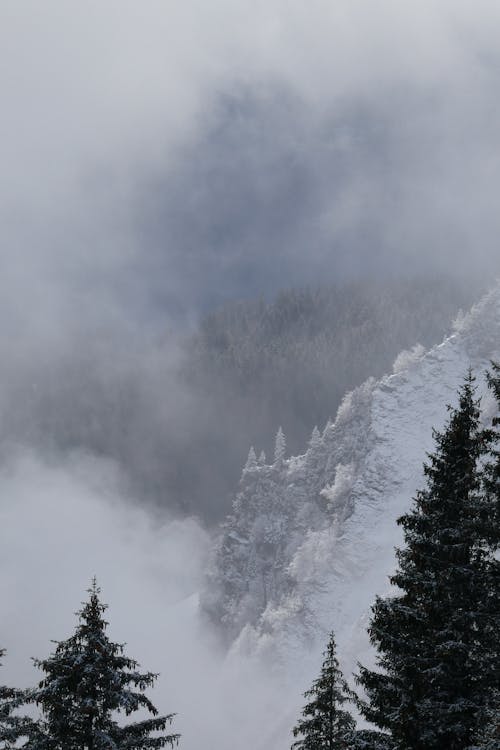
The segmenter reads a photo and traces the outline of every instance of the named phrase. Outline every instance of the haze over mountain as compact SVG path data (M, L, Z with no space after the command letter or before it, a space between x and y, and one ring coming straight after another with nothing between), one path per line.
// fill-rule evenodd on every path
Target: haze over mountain
M131 476L133 487L161 505L211 518L223 512L250 441L267 447L280 422L296 450L313 426L332 416L344 391L389 368L397 349L438 342L460 306L466 308L499 270L496 160L499 149L496 65L499 12L493 4L415 3L403 9L382 1L376 11L360 3L265 3L194 2L166 10L160 1L139 9L134 2L87 3L81 7L48 0L42 14L36 3L5 2L2 10L0 87L4 93L0 211L2 274L0 281L0 335L3 384L0 400L7 441L43 444L43 450L81 449L116 459ZM284 398L262 373L244 404L237 388L263 360L260 354L240 376L229 359L221 382L216 350L186 363L189 379L177 374L183 359L181 340L201 327L201 350L207 349L207 320L227 320L228 336L241 300L247 300L254 328L259 331L258 298L278 307L273 301L283 290L363 284L371 307L372 286L388 299L416 277L423 299L415 292L413 317L436 316L414 333L406 323L383 355L355 363L353 348L330 355L336 367L316 352L318 371L298 354L297 385L291 386L291 346L285 366L261 341L252 341L291 387ZM330 329L335 313L324 291L316 312ZM219 384L229 378L227 415L221 420ZM368 316L382 316L372 344L390 322L372 308ZM442 285L435 302L423 298ZM354 306L346 327L357 325ZM273 334L270 347L282 347Z
M12 342L10 355L0 363L2 377L0 443L4 452L21 443L48 459L80 452L116 462L124 483L142 504L178 515L195 514L212 524L230 510L231 497L251 443L270 452L275 432L280 424L285 430L290 450L299 450L316 424L322 425L335 412L345 392L359 385L366 377L387 371L398 352L418 342L427 346L440 340L461 307L472 301L475 285L423 279L286 291L270 302L239 302L206 315L193 335L143 337L136 328L118 337L110 327L95 331L86 324L73 326L62 341L39 352L25 350L25 342Z
M84 3L4 0L0 8L0 163L0 649L8 648L0 682L22 685L34 680L29 655L43 656L53 638L65 637L91 576L97 573L118 639L127 641L145 667L163 672L157 703L177 712L185 750L211 742L220 749L284 747L330 622L338 627L342 658L348 667L365 645L359 623L392 564L393 522L416 488L425 451L459 380L471 362L480 371L497 352L498 330L494 292L438 350L460 309L467 309L500 274L498 195L500 191L500 6L491 0L367 4L359 0L192 0L180 3L88 0ZM208 593L204 579L209 557L228 528L218 526L230 509L251 443L261 464L254 478L272 479L290 513L304 490L306 515L276 573L277 587L268 601L227 601L218 579ZM340 543L315 503L339 491L349 507ZM369 446L341 422L361 395L369 411ZM229 657L196 606L201 589L213 622L235 617L225 631ZM272 445L280 424L288 442L282 480L274 482ZM285 678L245 654L267 654L272 647L289 661ZM293 602L312 611L308 653ZM344 606L331 605L370 567L365 584ZM324 451L316 471L305 470L309 439ZM238 565L228 568L259 597L262 592ZM323 429L350 390L355 389L318 443L313 427ZM384 480L385 495L371 494L370 478ZM393 486L381 470L397 464L399 473ZM280 576L292 570L293 589L282 591ZM333 563L341 581L337 590L325 569ZM366 558L353 557L351 544L366 545ZM397 358L400 374L380 380ZM319 596L301 598L309 582ZM260 718L254 727L248 707Z

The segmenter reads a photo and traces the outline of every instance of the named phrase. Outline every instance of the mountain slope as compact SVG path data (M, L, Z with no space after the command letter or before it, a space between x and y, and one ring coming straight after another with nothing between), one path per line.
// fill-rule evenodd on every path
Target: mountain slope
M401 541L395 519L406 511L417 488L423 485L422 463L433 446L432 428L440 428L445 421L447 403L455 403L456 390L470 365L477 374L486 420L495 406L485 390L482 374L491 359L500 358L500 286L484 297L457 325L455 333L427 353L416 350L406 358L398 358L398 372L378 381L370 380L345 398L333 424L328 424L322 435L314 434L306 454L269 465L250 458L244 471L232 514L227 520L214 553L214 563L202 602L206 611L222 625L232 644L232 653L257 653L266 657L280 655L289 673L304 685L331 628L335 629L345 670L351 672L357 660L372 660L365 630L372 599L388 590L387 578L395 565L394 548Z

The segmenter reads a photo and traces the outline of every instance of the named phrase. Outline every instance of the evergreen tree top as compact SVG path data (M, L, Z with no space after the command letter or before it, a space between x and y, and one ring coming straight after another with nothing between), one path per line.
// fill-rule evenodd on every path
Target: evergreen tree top
M313 682L311 688L304 693L304 697L310 700L303 709L302 718L293 730L293 735L301 738L292 744L292 749L303 750L351 750L355 723L350 713L341 707L352 699L352 693L343 677L336 655L336 647L334 634L330 633L326 650L323 654L324 658L319 677Z
M310 448L314 448L318 446L321 441L321 434L317 426L317 425L313 428L309 441L309 446Z
M111 642L106 633L108 624L103 615L108 606L100 601L100 591L95 577L88 591L89 598L77 613L78 621L74 634L64 641L56 641L56 649L46 660L34 659L34 663L45 675L33 692L31 700L41 706L45 718L40 727L41 737L56 737L58 742L49 749L59 750L86 747L98 750L113 747L117 750L128 748L145 749L171 745L178 741L178 735L157 735L156 731L164 731L174 714L158 717L158 710L143 692L157 680L157 673L139 671L137 661L124 655L125 644ZM115 715L123 712L126 716L142 708L156 718L121 726L115 720ZM33 750L42 750L43 745L37 744L33 744Z

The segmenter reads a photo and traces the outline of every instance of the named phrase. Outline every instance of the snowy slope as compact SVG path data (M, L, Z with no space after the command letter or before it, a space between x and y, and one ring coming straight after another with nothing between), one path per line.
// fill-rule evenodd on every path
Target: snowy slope
M446 418L446 404L456 402L456 390L470 365L476 373L486 415L494 407L485 387L483 374L490 360L500 358L500 290L498 286L457 323L455 333L427 353L417 349L411 355L399 359L397 373L366 384L349 395L340 407L335 423L330 424L304 455L286 460L282 466L252 465L242 479L242 488L215 554L215 569L211 574L209 606L212 616L217 612L225 626L230 620L233 655L260 654L266 659L280 655L290 677L304 688L319 666L319 656L331 629L335 630L345 672L352 672L358 659L368 664L372 658L365 630L374 596L388 591L387 579L395 564L394 548L401 541L396 519L409 508L414 492L423 485L422 465L426 452L433 449L432 427L441 428ZM286 504L288 517L273 553L263 542L269 525L275 528L273 510ZM259 517L265 497L260 496L254 508L252 490L265 477L274 482L263 532ZM266 576L274 583L274 591L264 580Z

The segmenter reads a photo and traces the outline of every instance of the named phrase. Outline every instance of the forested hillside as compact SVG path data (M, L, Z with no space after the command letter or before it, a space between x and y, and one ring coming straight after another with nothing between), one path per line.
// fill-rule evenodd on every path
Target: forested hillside
M13 341L10 354L0 365L4 386L1 407L3 446L19 443L32 445L44 453L82 451L115 460L131 486L146 501L184 513L198 514L211 523L225 514L250 444L269 452L279 424L283 426L290 452L298 451L316 423L321 426L334 414L343 395L369 377L390 371L395 355L418 342L426 346L440 341L460 308L469 306L477 287L449 281L423 279L415 281L392 281L285 291L272 301L235 302L206 315L193 334L179 332L154 337L137 327L94 325L73 323L70 332L29 356Z
M344 395L371 376L378 377L392 370L394 360L401 351L420 343L426 348L440 341L451 329L452 320L462 306L465 310L478 297L478 286L442 279L415 279L364 283L285 291L272 301L236 302L206 316L190 345L185 374L198 403L204 404L190 434L190 451L196 450L200 458L193 470L200 473L199 488L210 486L210 476L204 474L207 455L219 468L219 486L213 492L218 511L229 506L225 496L234 489L239 473L234 469L245 461L250 444L270 455L274 449L274 437L279 426L283 427L289 453L301 452L315 425L323 428L329 417L333 418Z
M455 333L425 353L416 353L397 374L385 376L378 381L372 378L346 396L334 420L321 433L316 430L297 456L285 456L281 434L277 437L275 454L264 462L251 452L242 473L239 490L213 550L212 563L202 600L203 609L227 636L233 647L276 655L280 650L286 658L333 627L341 640L343 655L353 670L361 654L371 660L366 640L361 635L370 599L387 591L386 577L395 568L394 547L400 539L395 519L407 510L412 497L423 480L422 461L432 448L433 429L441 429L448 414L447 408L470 366L477 377L477 397L481 397L483 425L489 427L498 407L483 377L492 360L499 359L500 290L498 286L457 323Z

